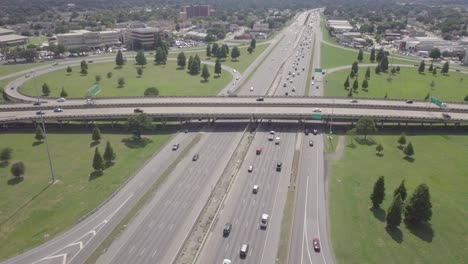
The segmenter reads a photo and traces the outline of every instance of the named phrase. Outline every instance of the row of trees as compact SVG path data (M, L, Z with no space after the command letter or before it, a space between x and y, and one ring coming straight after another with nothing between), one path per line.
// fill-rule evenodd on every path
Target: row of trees
M432 215L432 205L430 199L429 187L425 184L420 184L415 190L413 194L405 204L405 202L407 195L407 191L405 185L405 181L403 180L393 193L393 200L387 211L386 220L386 228L393 229L400 225L402 221L402 213L404 216L404 222L409 226L414 226L431 220ZM385 198L385 183L384 176L380 176L373 186L373 191L370 197L373 210L378 209Z
M101 171L103 170L111 164L116 158L116 154L113 149L109 141L107 141L103 156L100 153L98 147L95 148L95 151L93 159L92 167L93 167L95 171ZM97 125L96 124L93 128L92 135L92 140L95 144L99 144L100 140L102 139L101 135L101 131Z
M226 59L229 54L230 53L232 59L235 60L241 55L240 52L239 48L236 46L233 47L231 51L229 50L229 46L226 44L219 46L218 43L213 43L213 45L208 44L206 48L206 56L209 57L215 57L218 59Z
M442 67L440 72L445 75L447 75L449 71L449 63L447 62L445 62ZM425 71L426 66L425 61L421 61L419 66L418 69L419 74L423 74ZM438 74L437 73L437 68L433 66L433 65L432 61L428 69L429 73L431 73L434 75Z

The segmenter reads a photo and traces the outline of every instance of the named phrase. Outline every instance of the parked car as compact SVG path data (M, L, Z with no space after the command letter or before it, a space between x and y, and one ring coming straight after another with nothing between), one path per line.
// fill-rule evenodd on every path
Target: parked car
M357 99L354 99L350 100L350 103L356 103L359 101Z
M318 133L317 129L313 129L313 135L317 135Z
M38 101L37 101L33 103L34 106L38 106L42 104Z
M313 112L322 112L321 109L317 108L315 108L314 107Z

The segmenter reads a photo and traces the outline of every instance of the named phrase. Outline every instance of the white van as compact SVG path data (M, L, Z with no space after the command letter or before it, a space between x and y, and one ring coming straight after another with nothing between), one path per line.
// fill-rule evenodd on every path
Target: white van
M247 244L242 244L240 250L240 257L242 258L246 258L246 257L248 253L249 245Z

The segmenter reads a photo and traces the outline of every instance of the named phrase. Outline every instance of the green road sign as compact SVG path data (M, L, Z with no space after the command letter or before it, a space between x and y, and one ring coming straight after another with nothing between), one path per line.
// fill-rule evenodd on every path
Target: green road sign
M322 72L322 69L321 68L315 68L315 72L320 72L318 73Z
M430 98L430 103L432 103L440 107L442 106L443 102L440 100L434 97L430 97L429 100Z
M322 118L322 114L320 113L313 113L311 116L312 119L315 120L321 120Z
M92 96L96 96L101 90L99 84L96 84L88 90L88 94Z

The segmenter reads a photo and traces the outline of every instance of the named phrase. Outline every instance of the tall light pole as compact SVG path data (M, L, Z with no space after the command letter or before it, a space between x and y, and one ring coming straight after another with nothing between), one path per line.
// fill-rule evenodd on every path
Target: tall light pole
M42 113L40 114L41 118L42 127L44 134L44 140L46 147L46 151L48 156L49 166L51 174L51 184L53 184L57 182L57 181L54 174L53 166L51 158L50 151L48 143L48 139L45 125L45 121L43 117L42 108L41 104L39 100L39 96L38 89L36 84L35 71L30 72L35 75L33 76L34 80L33 84L35 88L39 104L39 111Z

